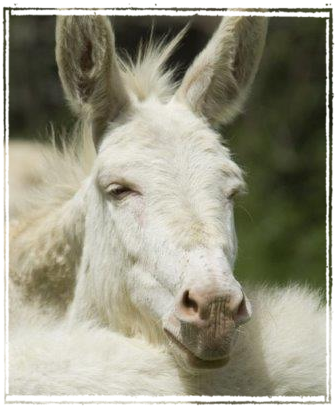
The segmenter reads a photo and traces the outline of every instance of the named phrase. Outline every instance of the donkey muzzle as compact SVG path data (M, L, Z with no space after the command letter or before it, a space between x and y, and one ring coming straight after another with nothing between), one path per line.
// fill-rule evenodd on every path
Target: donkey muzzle
M228 360L232 345L235 339L236 332L236 328L240 325L248 321L251 315L251 308L249 302L241 289L237 286L225 291L218 289L205 290L194 288L187 289L183 291L176 305L174 313L170 316L164 329L170 341L188 356L188 362L191 366L198 367L214 367L223 366Z

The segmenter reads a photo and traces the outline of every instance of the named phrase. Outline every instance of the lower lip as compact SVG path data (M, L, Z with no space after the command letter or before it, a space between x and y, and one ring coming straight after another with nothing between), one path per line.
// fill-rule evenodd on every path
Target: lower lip
M179 341L171 334L168 330L164 329L165 333L172 342L179 347L179 349L186 353L188 359L188 363L190 367L200 369L213 369L220 368L226 365L229 361L229 357L227 356L220 359L209 360L205 360L200 358L195 355L190 351Z

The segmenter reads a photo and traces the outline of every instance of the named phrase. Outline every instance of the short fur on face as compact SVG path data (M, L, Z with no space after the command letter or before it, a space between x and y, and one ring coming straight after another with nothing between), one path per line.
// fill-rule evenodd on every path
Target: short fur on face
M97 152L97 159L87 187L84 250L72 313L73 317L95 317L113 327L132 333L139 331L145 334L155 321L172 332L180 339L182 330L172 326L171 316L181 291L186 288L207 288L210 292L215 282L227 295L241 290L233 276L236 245L231 197L243 187L242 173L212 127L222 123L226 123L238 114L257 70L264 44L267 24L265 17L225 17L206 47L195 60L179 86L172 82L172 73L163 69L163 65L182 36L178 35L169 45L156 47L151 43L134 64L121 61L116 54L112 32L107 17L62 17L58 18L56 55L63 87L73 109L92 130ZM116 186L127 192L124 199L118 201L111 193ZM137 319L129 320L129 312L136 313Z

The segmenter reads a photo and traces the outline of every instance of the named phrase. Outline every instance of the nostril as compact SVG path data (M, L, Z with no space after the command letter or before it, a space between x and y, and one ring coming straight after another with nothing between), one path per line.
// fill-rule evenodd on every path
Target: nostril
M251 314L248 308L247 303L245 296L243 296L241 303L240 303L236 312L234 315L234 320L238 325L242 324L246 322L250 319Z
M242 291L226 290L218 291L212 288L202 291L197 288L190 288L183 291L180 295L179 301L176 307L177 316L182 320L192 322L196 325L207 322L216 326L218 321L224 316L237 326L241 325L249 320L251 315L251 307L248 299L247 299Z
M182 300L182 305L189 310L191 310L196 313L198 312L198 305L196 301L190 296L190 294L189 290L187 290L183 293Z

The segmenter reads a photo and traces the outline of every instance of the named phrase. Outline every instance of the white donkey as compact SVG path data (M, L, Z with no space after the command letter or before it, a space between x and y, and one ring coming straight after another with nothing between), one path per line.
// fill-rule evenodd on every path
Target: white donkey
M64 157L55 153L56 172L48 162L48 204L39 197L36 206L11 228L11 276L10 392L16 394L77 394L174 395L178 394L217 395L325 395L325 313L317 293L295 286L279 289L243 289L233 275L237 247L233 217L233 197L244 188L241 170L233 161L215 129L217 125L230 122L241 110L258 67L265 41L267 22L263 17L225 17L205 49L199 54L179 85L173 82L173 71L163 71L163 66L183 34L165 46L149 45L135 63L123 61L116 56L113 34L108 18L100 16L58 17L56 54L60 75L66 96L80 121L79 132L86 144L93 140L95 149L69 152ZM89 155L95 161L87 178L76 158L77 154L87 167Z

